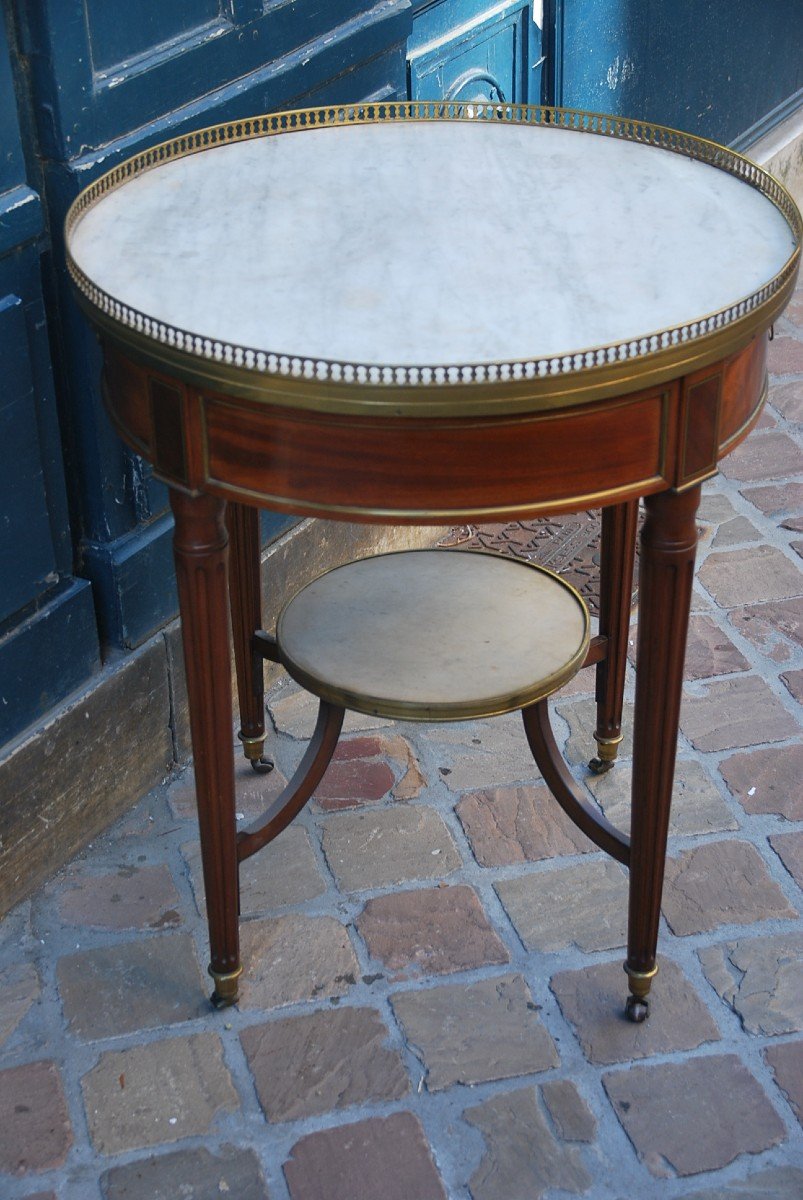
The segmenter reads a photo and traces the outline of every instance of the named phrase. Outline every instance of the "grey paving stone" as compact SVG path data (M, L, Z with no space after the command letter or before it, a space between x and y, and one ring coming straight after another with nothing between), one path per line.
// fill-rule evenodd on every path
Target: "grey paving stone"
M83 951L60 958L57 964L57 978L69 1031L79 1038L93 1040L184 1021L206 1014L208 1003L207 990L189 934L172 934Z
M9 1039L39 997L41 988L38 972L32 964L23 962L13 964L0 971L0 1048Z
M803 670L783 672L780 677L789 692L799 703L803 703Z
M241 925L241 952L244 969L240 989L240 1007L244 1009L270 1009L304 1000L345 995L357 978L358 964L345 927L332 917L310 917L299 914L289 914L276 919L249 920Z
M744 1028L752 1034L771 1035L789 1033L803 1029L803 934L788 933L782 935L749 937L701 949L698 954L707 978L720 996L740 1017Z
M397 805L388 809L335 814L324 822L322 840L323 850L341 891L348 892L384 887L412 880L442 878L461 866L461 860L448 829L440 816L429 807L421 805Z
M560 972L552 978L550 985L564 1015L574 1028L586 1056L591 1063L607 1065L644 1058L652 1055L693 1049L705 1043L719 1040L720 1034L708 1010L677 964L659 956L659 971L650 992L652 1011L651 1019L641 1023L632 1023L624 1016L624 1002L628 993L627 979L620 962L594 963L580 970Z
M803 507L803 484L785 480L783 483L758 487L742 488L741 493L746 499L768 517L775 518L801 511Z
M307 832L301 825L290 825L276 839L240 865L241 916L246 917L311 900L325 891L326 884L317 865ZM187 862L199 913L205 917L205 893L200 854L200 843L196 841L182 846L182 854Z
M456 811L480 865L490 867L544 859L593 851L595 847L564 813L544 785L516 787L502 787L466 793L457 804Z
M138 1160L106 1171L99 1177L103 1200L220 1200L221 1196L227 1196L234 1200L268 1200L268 1192L257 1157L253 1150L225 1146L215 1154L203 1147L182 1150Z
M540 780L540 775L528 746L519 714L515 713L468 724L436 725L423 730L421 736L425 741L434 743L442 761L438 764L439 775L451 791L459 793L480 788Z
M370 954L381 960L388 969L405 973L402 977L420 974L440 974L509 962L509 953L491 926L475 892L469 887L462 885L407 891L377 897L369 900L357 921L357 928L366 942Z
M774 408L789 421L795 423L803 423L803 381L799 380L775 386L772 391L771 402Z
M278 732L287 734L295 739L308 740L312 735L317 717L318 702L315 697L303 690L283 691L268 698L268 709ZM393 722L378 717L374 717L348 710L344 719L343 732L348 733L392 726Z
M731 610L729 618L734 627L766 658L781 665L791 664L798 656L803 640L803 599L796 597L791 599L753 605Z
M768 479L780 479L803 470L803 454L793 439L781 431L771 431L749 439L722 460L719 468L727 478L744 482ZM770 371L779 374L803 371L803 344L787 337L774 339L770 346Z
M270 773L256 773L243 758L240 744L238 739L235 743L235 810L240 820L250 821L256 819L275 799L286 785L287 779L276 765ZM194 777L191 766L184 773L181 778L170 785L167 792L168 799L173 816L180 819L197 818L197 808Z
M218 1112L237 1110L239 1101L222 1056L222 1046L216 1034L205 1032L183 1037L171 1038L119 1051L109 1051L102 1054L97 1064L81 1081L91 1140L98 1152L108 1155L178 1141L186 1137L206 1134L212 1129Z
M803 831L794 833L777 835L769 837L770 845L779 856L784 865L799 887L803 889Z
M684 694L680 722L682 731L699 751L717 751L749 746L767 742L778 742L797 735L798 725L762 679L754 676L739 676L733 679L712 683L706 686L701 696Z
M790 1166L780 1166L756 1171L745 1180L731 1181L721 1187L716 1186L688 1194L684 1200L797 1200L803 1193L803 1170Z
M73 1134L59 1070L55 1062L40 1060L0 1070L0 1173L23 1176L29 1172L55 1169L63 1164L73 1143Z
M593 1181L577 1148L563 1144L552 1134L539 1106L535 1089L529 1087L497 1095L481 1104L465 1110L463 1117L483 1134L486 1145L485 1155L468 1183L473 1200L536 1200L553 1187L575 1194L585 1192Z
M747 542L754 542L760 540L762 535L760 533L748 518L740 515L725 522L719 527L713 539L712 544L714 548L723 548Z
M585 764L596 755L597 750L593 735L596 724L596 704L592 697L567 703L558 702L555 707L555 711L566 720L569 726L569 735L564 751L566 759L573 764ZM627 700L624 705L622 730L623 740L619 748L620 757L629 757L632 753L633 704Z
M397 1051L385 1045L389 1032L374 1009L344 1007L247 1027L240 1036L263 1110L270 1122L291 1121L362 1103L401 1099L410 1089L409 1079Z
M561 949L572 944L585 951L615 948L625 944L628 902L626 875L616 862L605 860L585 863L499 882L494 887L527 950L547 952Z
M738 829L738 824L716 787L700 764L694 761L677 759L669 828L670 836L684 836ZM601 776L590 775L586 782L608 820L624 832L630 830L632 770L629 764L620 763L612 770Z
M565 1141L573 1141L591 1143L595 1140L597 1125L596 1119L574 1083L565 1079L557 1079L548 1081L540 1085L542 1097L548 1109L560 1137Z
M682 936L711 930L722 924L747 924L773 918L795 917L797 913L786 900L780 888L769 876L762 859L752 844L736 840L704 844L667 859L663 900L663 912L675 935Z
M292 1200L414 1200L447 1200L446 1193L432 1159L432 1155L420 1122L411 1112L399 1112L387 1117L372 1117L362 1121L316 1132L303 1137L292 1147L291 1157L284 1165L284 1171Z
M783 1141L787 1132L759 1083L735 1054L697 1057L683 1062L632 1066L619 1072L604 1074L602 1081L617 1116L649 1172L658 1177L687 1176L724 1167L743 1153L755 1154Z
M803 743L784 747L759 749L749 753L733 755L720 763L719 769L729 789L748 813L775 813L791 821L803 820Z
M424 1065L428 1092L440 1091L456 1083L473 1084L548 1070L558 1065L559 1057L554 1043L539 1019L529 990L521 975L495 977L468 985L448 985L391 995L391 1003L408 1041Z
M803 577L797 567L779 549L764 544L735 552L711 552L698 572L698 579L721 607L728 608L797 596L803 588Z
M102 875L84 875L70 881L59 894L57 904L60 917L67 924L114 930L137 929L163 929L181 924L180 901L168 867L162 864L152 867L120 867L116 872Z
M694 680L719 675L724 675L749 670L750 664L724 632L714 619L704 614L695 614L690 618L684 672L684 679Z
M783 1093L793 1110L799 1122L803 1125L803 1040L796 1040L767 1047L764 1051L764 1057L774 1073L776 1083ZM800 1180L803 1182L803 1173Z

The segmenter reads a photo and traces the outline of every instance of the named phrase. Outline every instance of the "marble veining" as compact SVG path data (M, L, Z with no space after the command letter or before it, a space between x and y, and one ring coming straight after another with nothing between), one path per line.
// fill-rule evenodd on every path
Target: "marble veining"
M794 249L792 231L771 202L754 188L714 167L650 146L554 128L473 122L390 122L329 128L232 143L157 166L106 195L82 215L71 232L70 249L76 264L96 286L131 308L183 330L264 351L368 364L479 364L564 354L665 330L727 307L760 288L778 273Z

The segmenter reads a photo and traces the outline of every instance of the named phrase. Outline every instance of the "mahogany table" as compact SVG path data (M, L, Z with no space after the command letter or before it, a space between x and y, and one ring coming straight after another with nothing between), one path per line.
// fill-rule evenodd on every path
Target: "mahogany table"
M387 102L266 115L199 131L155 147L114 168L79 196L67 217L68 262L81 304L103 340L105 400L117 430L170 487L216 1004L234 1002L241 968L238 939L238 864L281 831L309 798L335 749L345 700L322 695L318 726L298 772L259 823L236 832L228 619L231 606L244 750L257 767L264 761L263 659L284 659L274 636L262 630L258 508L361 521L431 524L494 521L603 507L600 625L581 655L597 671L597 770L612 766L619 745L637 510L644 497L630 837L609 825L560 757L549 723L546 687L519 698L526 734L541 772L561 805L595 843L629 868L628 1013L643 1020L655 961L701 484L756 423L765 397L767 332L792 293L800 258L801 216L774 178L730 150L676 131L610 116L500 104Z

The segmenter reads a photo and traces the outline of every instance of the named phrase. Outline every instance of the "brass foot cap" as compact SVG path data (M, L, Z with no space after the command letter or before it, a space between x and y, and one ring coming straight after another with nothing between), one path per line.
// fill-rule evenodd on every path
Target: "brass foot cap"
M236 971L228 973L216 973L210 965L208 972L215 982L215 988L211 997L211 1004L218 1009L233 1005L238 997L238 983L243 969L241 965Z
M627 963L623 963L623 968L628 977L630 991L635 999L645 1000L650 990L652 982L658 972L658 968L657 964L648 970L644 971L640 971L630 967Z

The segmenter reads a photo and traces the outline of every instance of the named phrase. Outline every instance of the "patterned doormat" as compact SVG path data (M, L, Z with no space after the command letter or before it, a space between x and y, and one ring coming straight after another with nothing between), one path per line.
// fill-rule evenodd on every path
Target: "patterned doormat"
M442 547L490 550L533 561L561 575L579 591L592 613L597 616L599 607L599 574L601 527L600 510L590 510L576 514L502 524L455 526L437 544ZM637 560L633 599L635 605L637 594Z

